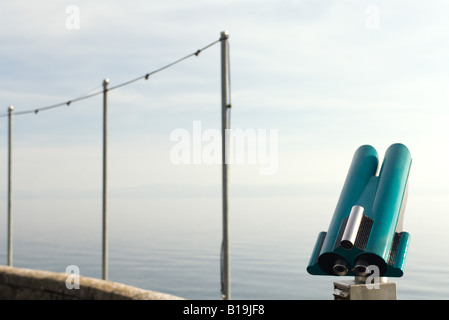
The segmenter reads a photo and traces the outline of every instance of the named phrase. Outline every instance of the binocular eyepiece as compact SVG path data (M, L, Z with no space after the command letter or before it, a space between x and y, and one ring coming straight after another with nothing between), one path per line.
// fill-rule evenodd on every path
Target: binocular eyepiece
M332 269L335 275L342 276L346 275L348 272L348 266L347 262L343 259L338 259L335 263Z
M348 274L349 268L348 263L343 259L338 259L335 263L332 268L333 274L339 276L344 276ZM356 261L355 266L351 271L357 275L358 276L365 277L371 274L368 263L362 260L358 261Z
M380 276L391 277L402 277L410 235L402 230L402 224L407 197L408 179L412 159L408 150L404 145L398 143L390 146L387 151L378 176L376 176L379 162L377 152L372 146L366 145L359 147L355 153L332 219L327 232L321 232L318 236L307 270L311 275L333 275L340 276L351 275L364 277L371 274L372 266L379 268Z

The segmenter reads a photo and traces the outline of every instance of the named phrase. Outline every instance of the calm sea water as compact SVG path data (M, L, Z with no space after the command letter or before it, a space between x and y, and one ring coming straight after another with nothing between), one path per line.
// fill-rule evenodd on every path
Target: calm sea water
M221 239L221 199L213 197L141 199L115 197L109 203L109 280L192 299L220 299L220 268L219 255ZM333 282L336 277L310 276L305 270L318 232L327 230L336 200L335 195L326 197L234 197L230 203L231 279L231 299L273 299L277 300L332 299ZM78 266L82 275L101 278L101 202L98 198L74 199L24 199L14 202L14 266L64 272L66 267L73 264ZM427 200L416 197L411 201L410 212L406 218L405 228L412 236L404 277L390 280L397 283L398 299L449 299L449 290L447 218L443 215L435 219L421 219L420 204ZM6 239L3 227L0 245L0 263L6 264ZM433 199L433 205L444 208L446 200L442 197Z

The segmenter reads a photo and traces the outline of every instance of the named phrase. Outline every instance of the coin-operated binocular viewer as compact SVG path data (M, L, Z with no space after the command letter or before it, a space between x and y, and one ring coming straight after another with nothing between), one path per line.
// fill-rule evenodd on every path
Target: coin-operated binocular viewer
M407 183L412 160L408 148L402 144L393 144L387 150L379 173L376 177L379 161L377 152L372 146L366 145L359 147L355 153L331 222L328 231L319 233L307 270L311 275L355 276L360 282L363 277L368 277L375 268L379 277L402 277L409 241L409 233L402 231L404 211L407 198ZM380 291L373 290L372 294L377 294L379 299L383 298Z

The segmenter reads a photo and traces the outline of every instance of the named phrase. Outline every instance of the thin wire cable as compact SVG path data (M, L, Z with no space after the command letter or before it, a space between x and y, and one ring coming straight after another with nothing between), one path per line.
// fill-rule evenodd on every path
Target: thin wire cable
M160 68L145 74L145 75L139 77L125 82L109 88L106 90L110 91L130 84L143 79L147 80L150 76L162 71L187 59L193 56L197 56L203 51L221 41L219 39L200 49L175 61L164 66ZM44 111L64 106L69 106L73 103L76 102L93 97L97 95L103 94L104 90L96 92L83 96L63 102L52 105L47 106L18 112L14 112L14 116L34 113L37 114L41 111ZM0 118L8 116L8 114L1 114Z

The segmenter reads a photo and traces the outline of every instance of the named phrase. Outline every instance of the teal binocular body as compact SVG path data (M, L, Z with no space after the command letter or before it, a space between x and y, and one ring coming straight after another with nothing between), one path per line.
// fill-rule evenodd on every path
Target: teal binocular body
M327 232L323 232L319 234L306 271L312 275L363 276L369 275L373 265L378 267L380 277L402 277L408 248L410 235L402 230L403 219L407 195L408 178L412 160L409 151L405 145L399 143L391 145L387 150L379 173L376 177L379 161L377 152L372 146L364 145L358 148L355 153L333 216Z

